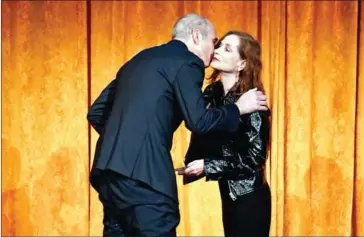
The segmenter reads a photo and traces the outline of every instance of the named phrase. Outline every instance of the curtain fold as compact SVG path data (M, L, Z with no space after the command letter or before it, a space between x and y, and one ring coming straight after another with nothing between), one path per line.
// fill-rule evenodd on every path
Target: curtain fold
M356 93L355 134L355 139L354 146L355 144L354 161L354 178L353 185L354 183L353 198L352 221L352 236L364 236L364 215L363 217L364 209L364 173L363 175L364 167L364 66L364 18L364 6L363 2L359 1L358 27L357 56L357 62L356 66L357 74Z

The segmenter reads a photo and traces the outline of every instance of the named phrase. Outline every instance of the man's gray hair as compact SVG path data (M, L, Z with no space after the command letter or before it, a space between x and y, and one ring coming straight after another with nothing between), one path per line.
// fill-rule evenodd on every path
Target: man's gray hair
M176 22L173 28L172 35L172 39L177 39L175 38L186 40L192 35L192 31L194 28L198 29L201 33L203 38L206 38L208 34L210 29L212 28L212 24L205 18L197 14L192 13L183 16Z

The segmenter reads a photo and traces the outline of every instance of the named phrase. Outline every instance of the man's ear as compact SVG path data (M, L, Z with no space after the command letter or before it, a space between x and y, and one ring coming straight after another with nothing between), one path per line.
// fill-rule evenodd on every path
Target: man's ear
M201 41L200 36L200 32L197 28L193 28L192 31L192 37L193 43L197 45L200 44L200 39Z
M238 66L237 64L238 68L238 71L242 71L246 66L246 60L241 60L239 61L238 62Z

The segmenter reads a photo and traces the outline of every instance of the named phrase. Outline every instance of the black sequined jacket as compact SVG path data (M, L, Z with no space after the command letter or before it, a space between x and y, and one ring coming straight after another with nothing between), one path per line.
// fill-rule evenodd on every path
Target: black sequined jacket
M270 111L264 112L255 112L241 116L238 130L234 133L220 132L216 132L205 134L192 134L190 144L185 158L185 166L193 160L204 159L204 174L198 177L184 176L184 184L194 181L205 176L207 181L212 180L218 180L222 198L236 200L238 197L251 192L261 187L266 183L264 170L266 158L266 152L269 139L269 119ZM204 91L203 95L205 100L209 102L209 107L217 107L236 102L237 96L230 92L224 96L222 83L218 81L208 86Z

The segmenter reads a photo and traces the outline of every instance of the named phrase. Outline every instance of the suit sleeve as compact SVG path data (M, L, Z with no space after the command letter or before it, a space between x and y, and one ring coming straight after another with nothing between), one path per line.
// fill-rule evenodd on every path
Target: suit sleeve
M116 88L116 79L115 79L109 83L103 90L96 100L94 102L89 109L87 116L87 118L92 127L100 134L102 131L109 116L110 115L114 99L114 95Z
M239 111L236 105L232 104L218 108L211 108L207 109L207 103L203 98L201 90L204 77L204 66L200 62L191 61L182 65L182 66L177 74L173 85L176 97L182 112L186 126L189 130L195 133L204 133L221 130L226 131L233 131L237 130L239 122Z

